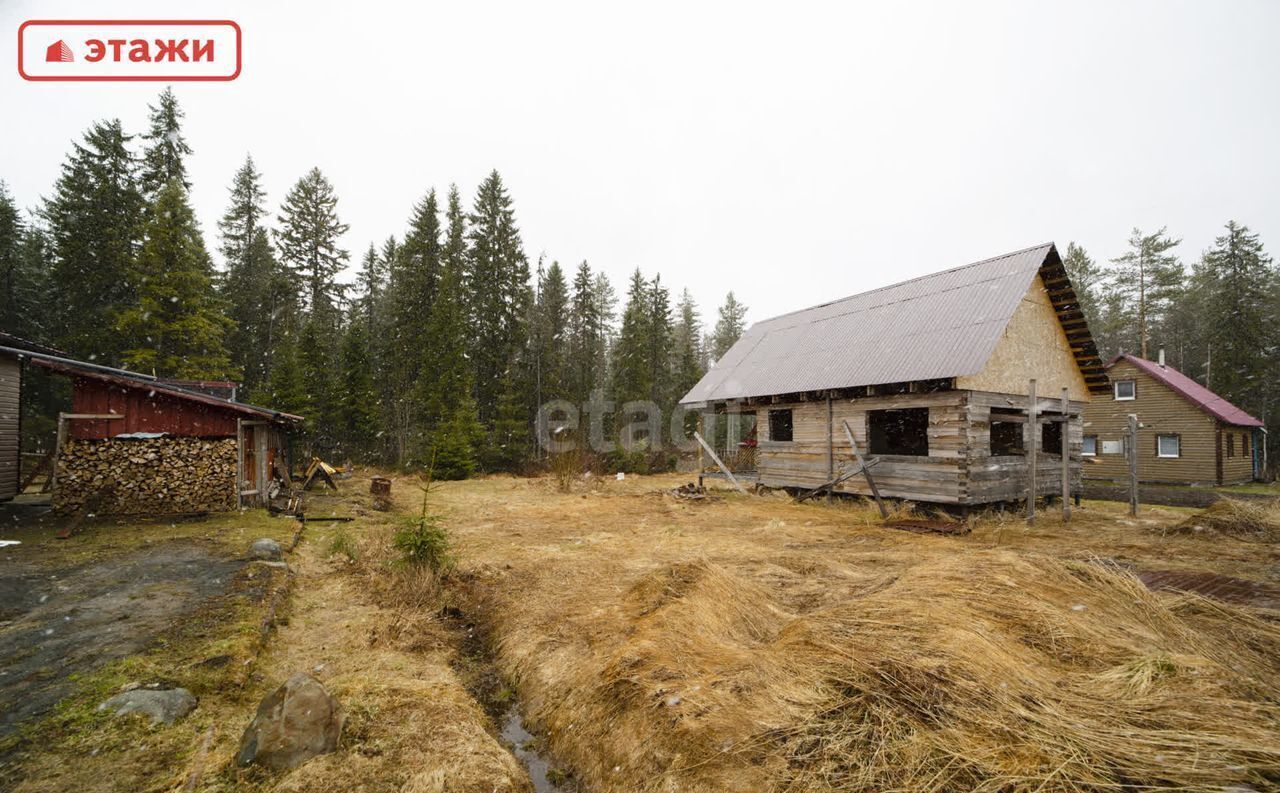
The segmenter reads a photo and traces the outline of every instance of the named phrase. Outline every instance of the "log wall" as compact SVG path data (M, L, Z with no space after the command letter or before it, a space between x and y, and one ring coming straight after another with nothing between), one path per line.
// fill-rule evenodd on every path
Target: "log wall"
M88 504L99 515L156 515L208 511L228 511L236 508L237 445L234 439L207 439L184 437L163 437L152 439L68 440L58 459L56 485L53 492L53 509L62 514L75 513Z
M841 463L850 459L850 449L841 423L847 419L863 457L880 459L871 471L883 496L916 501L961 505L1025 499L1029 465L1025 455L990 455L990 408L1026 408L1027 396L958 390L921 394L907 394L836 400L832 406L832 438L838 475ZM823 400L757 405L759 436L757 472L759 483L766 486L812 488L829 481L827 403ZM929 408L928 456L870 454L868 439L868 411L920 407ZM1043 496L1061 494L1061 456L1058 450L1041 450L1037 459L1037 494ZM1072 493L1081 491L1082 401L1072 401L1068 434ZM790 408L793 412L793 441L775 441L768 437L768 410ZM857 476L838 485L838 492L871 495L864 477ZM1060 412L1060 399L1048 394L1040 399L1040 410Z

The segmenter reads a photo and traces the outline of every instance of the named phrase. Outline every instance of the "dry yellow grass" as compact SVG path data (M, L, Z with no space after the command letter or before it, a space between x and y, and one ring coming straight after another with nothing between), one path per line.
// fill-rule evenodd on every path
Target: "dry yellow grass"
M1088 505L1068 527L1047 516L1032 530L1013 518L983 517L967 537L922 536L881 528L873 511L857 505L794 505L780 497L726 496L712 503L686 503L661 494L677 478L643 477L562 495L550 480L491 479L445 485L435 499L455 537L470 607L489 626L501 670L516 683L529 719L590 790L1113 790L1119 788L1214 790L1233 784L1267 788L1280 782L1280 630L1261 614L1191 596L1149 593L1126 568L1183 566L1263 579L1277 561L1274 547L1225 539L1213 544L1151 530L1186 518L1179 510L1145 510L1136 521L1123 516L1123 505Z

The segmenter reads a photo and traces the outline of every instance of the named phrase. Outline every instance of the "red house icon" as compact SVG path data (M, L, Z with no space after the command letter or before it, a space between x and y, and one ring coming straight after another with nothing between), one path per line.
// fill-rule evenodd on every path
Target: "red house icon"
M70 49L61 39L48 47L46 53L46 62L71 62L75 59Z

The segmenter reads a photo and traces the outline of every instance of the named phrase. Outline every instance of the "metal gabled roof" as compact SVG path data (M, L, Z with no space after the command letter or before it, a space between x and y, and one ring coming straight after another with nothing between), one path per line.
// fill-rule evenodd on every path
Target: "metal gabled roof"
M981 372L1036 274L1048 263L1061 267L1054 244L1048 243L775 317L754 324L680 402L685 404L972 375Z

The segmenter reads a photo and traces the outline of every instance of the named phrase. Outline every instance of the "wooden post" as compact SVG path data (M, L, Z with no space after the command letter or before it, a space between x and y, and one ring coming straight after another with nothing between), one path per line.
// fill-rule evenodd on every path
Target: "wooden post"
M883 518L888 518L888 511L883 502L868 466L863 459L859 451L848 421L843 420L843 427L852 452L859 467L861 468L873 496Z
M833 402L829 391L827 397L827 422L828 440L827 461L828 471L827 478L828 482L832 482L835 478L834 465L834 438L833 415ZM827 504L831 503L835 486L833 483L827 492Z
M1128 427L1129 496L1130 516L1137 516L1139 502L1138 487L1138 419L1137 414L1128 414Z
M1027 427L1027 447L1026 452L1028 463L1028 486L1026 516L1028 524L1033 524L1036 517L1037 478L1037 469L1039 422L1036 381L1033 377L1029 383L1029 401Z
M1070 432L1071 428L1069 391L1067 387L1062 388L1061 407L1062 418L1061 427L1061 464L1062 480L1061 484L1062 516L1063 522L1069 522L1071 516L1070 499L1071 482L1070 477Z
M729 470L710 446L706 442L699 433L695 432L694 436L701 446L711 457L720 469L726 476L736 489L744 495L748 495L747 492Z
M698 471L698 487L701 488L705 485L703 479L704 465L703 448L699 444L698 451L698 457L697 461ZM704 423L705 411L700 411L697 418L697 427L695 432L701 434L704 430Z
M236 418L236 451L237 459L235 489L236 505L237 509L243 508L243 483L244 479L243 462L244 432L243 434L243 419Z

